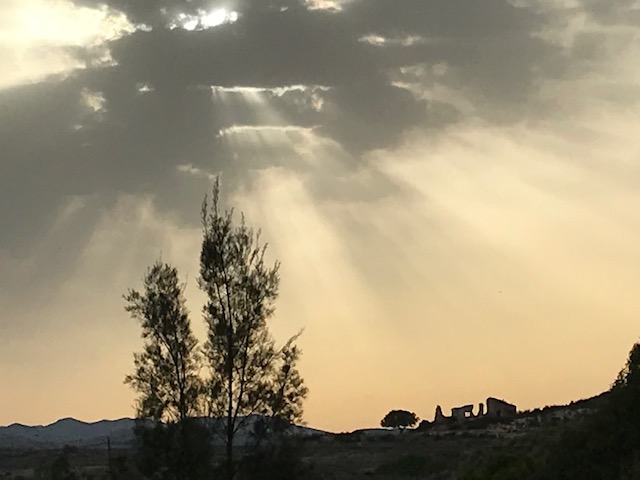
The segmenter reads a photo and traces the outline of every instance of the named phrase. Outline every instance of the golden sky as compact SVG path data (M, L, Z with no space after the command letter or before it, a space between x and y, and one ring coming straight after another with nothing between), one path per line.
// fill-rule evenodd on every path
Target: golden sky
M639 335L640 296L640 87L638 6L624 0L598 10L588 2L540 1L517 7L498 0L486 2L487 18L473 14L472 0L455 2L457 11L440 2L442 31L396 39L382 20L368 29L354 21L346 26L382 38L362 37L348 47L374 53L357 68L380 64L381 77L369 84L348 69L352 58L319 57L333 73L325 77L311 62L301 74L291 64L291 81L251 80L240 58L230 63L237 75L211 81L206 90L215 118L200 114L201 102L182 106L175 79L161 78L157 65L126 64L149 45L131 40L151 29L136 12L33 0L0 5L0 57L13 66L0 72L0 105L11 105L13 117L0 112L0 140L12 139L0 172L0 338L0 423L46 424L70 416L86 421L132 416L134 395L122 381L132 369L132 352L140 348L139 327L127 316L121 294L139 284L146 267L159 257L176 265L185 281L194 329L203 338L202 297L196 285L201 234L197 221L201 200L213 175L221 172L227 202L245 213L249 223L262 229L271 257L281 260L281 292L271 330L281 342L303 328L301 370L310 391L304 414L308 425L337 432L375 426L390 409L403 408L431 421L434 410L500 397L526 409L590 397L609 387ZM361 0L349 2L307 2L308 15L328 15L339 27ZM220 32L250 17L236 4L215 6ZM513 32L487 37L502 14L531 27L521 39ZM190 12L173 31L207 35L200 13ZM129 111L118 90L125 78L134 97L155 99ZM379 93L383 106L358 96L360 87ZM229 156L203 150L209 134ZM103 131L107 132L99 154L84 153ZM180 135L166 147L161 136L175 129ZM374 0L375 14L383 16L385 0ZM68 47L89 48L91 61ZM158 141L158 150L144 151L150 139ZM45 116L34 135L29 123ZM202 92L201 74L190 91Z

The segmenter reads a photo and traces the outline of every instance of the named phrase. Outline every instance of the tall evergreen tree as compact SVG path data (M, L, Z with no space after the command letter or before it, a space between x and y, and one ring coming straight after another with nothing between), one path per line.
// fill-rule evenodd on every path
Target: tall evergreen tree
M205 197L202 210L203 238L200 262L199 285L209 298L203 310L208 329L205 352L210 372L208 391L209 415L223 420L226 449L226 475L229 480L235 475L234 452L234 437L252 415L289 422L301 420L302 401L308 392L296 367L300 353L291 340L279 350L268 330L267 321L274 313L279 284L278 263L269 266L265 259L266 245L261 244L260 233L247 226L243 215L239 224L235 226L233 210L219 211L219 181L215 181L211 199Z
M140 321L142 329L142 337L145 341L142 352L134 354L135 372L125 378L125 382L140 394L137 404L137 417L142 418L163 421L181 422L198 413L199 396L202 391L202 382L199 375L201 361L197 341L192 332L184 296L184 285L179 282L177 270L173 267L158 261L148 271L143 280L144 289L142 293L131 289L124 297L128 303L126 309L132 317Z
M195 480L208 478L211 472L212 450L207 429L194 417L201 413L203 383L199 375L202 359L197 340L192 332L184 296L184 285L179 282L177 270L168 264L157 262L147 271L143 281L143 292L131 290L124 297L127 302L126 310L141 323L144 342L143 351L134 354L135 372L124 380L138 392L137 411L138 422L135 429L136 441L136 462L140 471L149 477L170 480Z

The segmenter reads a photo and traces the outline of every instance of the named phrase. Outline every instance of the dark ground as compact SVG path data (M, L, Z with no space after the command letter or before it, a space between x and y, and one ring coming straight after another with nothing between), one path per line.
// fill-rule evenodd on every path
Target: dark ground
M363 432L321 436L305 439L302 448L303 463L307 466L307 478L338 480L369 478L384 480L407 478L446 479L463 478L464 472L480 461L483 457L497 452L524 449L545 427L537 423L522 419L515 423L492 425L487 428L454 427L454 429L438 429L425 432L406 431L401 434L395 433L371 435ZM48 451L38 450L0 450L0 479L35 478L47 479L53 462L61 455L61 450ZM69 456L70 463L81 479L108 479L108 453L106 449L74 449ZM113 448L111 454L113 461L130 462L131 451Z

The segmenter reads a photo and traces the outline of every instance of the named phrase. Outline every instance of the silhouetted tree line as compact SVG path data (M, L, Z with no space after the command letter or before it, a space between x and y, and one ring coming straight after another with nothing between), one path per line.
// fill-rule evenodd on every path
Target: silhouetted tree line
M57 456L50 466L50 476L51 480L78 480L78 476L72 468L70 458L74 451L73 447L65 446L59 456Z
M586 480L628 480L640 478L640 344L635 344L630 353L627 363L616 379L603 406L593 415L581 421L574 422L560 433L555 449L550 449L543 474L539 478L564 480L580 478Z
M302 419L302 403L308 392L297 367L301 352L295 344L297 335L278 348L268 329L267 322L274 313L279 284L279 264L268 265L265 259L266 247L260 240L260 233L247 226L242 215L239 223L235 223L233 210L221 211L219 198L220 188L216 179L211 198L205 197L202 208L203 235L198 284L207 297L203 312L208 334L203 346L199 344L192 331L182 283L175 267L159 261L149 268L144 278L142 291L131 290L125 295L126 309L142 325L143 351L134 354L135 371L124 380L137 392L136 463L140 473L151 479L196 480L216 476L230 480L237 476L248 478L293 478L298 468L293 454L297 450L283 434L287 426ZM251 444L241 459L237 453L237 434L250 431ZM211 440L222 439L225 446L223 460L215 463Z
M550 438L547 431L544 436L536 438L530 445L507 449L485 459L470 468L461 478L465 480L504 480L517 478L527 480L640 480L640 343L635 343L629 355L628 360L607 394L598 399L597 406L592 413L579 416L558 426Z

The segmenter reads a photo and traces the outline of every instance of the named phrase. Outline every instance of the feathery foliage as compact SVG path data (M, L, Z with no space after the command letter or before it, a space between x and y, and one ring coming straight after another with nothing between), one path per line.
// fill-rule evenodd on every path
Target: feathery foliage
M260 426L255 431L264 437L276 425L301 420L302 406L307 390L297 369L300 352L294 343L297 336L290 340L279 350L268 330L267 321L274 313L279 284L279 262L269 265L265 258L267 246L260 243L260 233L247 226L243 215L235 225L233 210L219 211L219 181L215 182L211 198L205 197L202 208L203 238L200 262L199 287L207 294L208 300L204 308L204 315L208 329L205 352L210 375L207 398L209 415L224 419L224 435L226 443L227 479L235 475L234 456L234 439L238 430L257 414ZM270 420L265 426L264 419Z
M126 377L124 382L130 385L140 394L137 404L137 417L156 420L181 421L197 413L199 398L202 391L202 383L199 374L201 360L196 339L192 332L183 292L185 286L179 283L177 270L170 265L156 262L148 271L143 280L143 293L131 289L124 298L128 302L126 309L132 317L140 321L142 329L142 337L145 341L142 352L134 353L135 373Z

